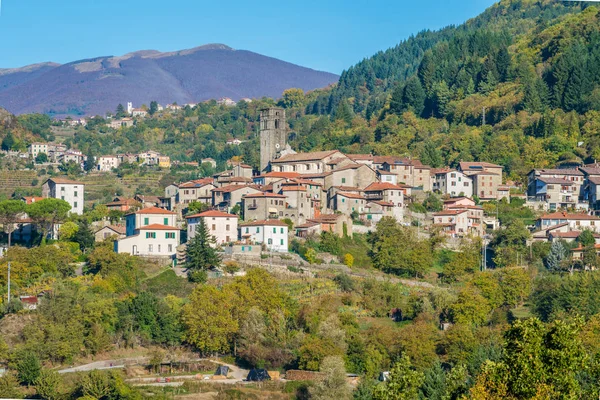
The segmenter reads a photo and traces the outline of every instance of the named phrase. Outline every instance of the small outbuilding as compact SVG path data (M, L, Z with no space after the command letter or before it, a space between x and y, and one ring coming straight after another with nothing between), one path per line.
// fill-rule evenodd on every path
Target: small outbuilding
M252 369L249 373L246 380L248 381L252 381L257 382L271 380L271 378L267 370L263 369Z
M214 375L219 376L227 376L229 372L229 367L227 366L219 366L214 374Z

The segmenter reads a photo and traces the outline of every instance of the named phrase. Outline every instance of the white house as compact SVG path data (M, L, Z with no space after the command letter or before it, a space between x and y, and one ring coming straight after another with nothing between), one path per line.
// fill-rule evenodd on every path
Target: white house
M34 142L29 147L29 153L31 156L31 158L36 158L38 154L43 153L47 155L49 154L49 149L48 144L44 143Z
M203 219L210 233L215 238L217 246L237 240L238 215L231 214L215 210L211 210L186 217L188 228L188 240L192 239L195 235L197 226L200 224L200 220Z
M109 155L110 156L101 156L97 158L97 170L103 172L109 172L116 168L118 168L120 164L119 159L117 156L113 156Z
M84 183L73 181L62 178L51 178L46 180L42 186L42 196L45 198L54 198L63 200L70 204L71 208L71 213L82 215L84 207Z
M468 197L473 197L473 181L470 177L459 171L452 169L445 168L432 171L433 186L433 190L438 191L442 194L447 194L453 197L461 196Z
M131 236L135 234L135 231L145 226L156 224L167 226L176 226L176 213L171 211L156 207L150 207L127 214L125 217L126 221L126 236Z
M569 231L582 231L586 229L596 232L600 232L600 219L599 217L582 213L577 213L555 212L556 213L546 214L542 216L536 221L536 229L546 230L552 227L556 227L564 225Z
M127 253L132 255L147 256L152 256L173 257L176 253L176 249L179 243L180 230L176 227L159 224L150 224L136 229L134 234L121 239L114 242L114 251L118 253Z
M239 232L240 238L248 243L264 244L269 251L278 252L288 252L288 225L281 221L273 219L273 220L254 221L240 225Z
M149 256L166 256L173 257L176 253L176 249L179 243L180 233L180 229L176 227L176 213L156 207L151 207L130 213L125 216L126 222L126 237L115 241L114 246L115 253L128 253L132 255Z

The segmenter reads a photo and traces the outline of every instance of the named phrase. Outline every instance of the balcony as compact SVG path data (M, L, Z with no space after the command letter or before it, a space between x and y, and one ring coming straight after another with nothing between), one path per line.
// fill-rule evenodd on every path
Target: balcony
M368 193L365 193L364 196L367 200L383 200L383 192L372 192Z
M256 210L258 207L259 206L255 204L251 204L247 206L248 210Z

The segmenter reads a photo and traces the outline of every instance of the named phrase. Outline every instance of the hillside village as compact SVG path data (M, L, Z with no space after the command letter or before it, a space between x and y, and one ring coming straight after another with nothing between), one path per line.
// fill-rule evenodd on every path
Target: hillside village
M259 249L269 252L289 252L291 238L307 239L328 231L340 237L372 231L384 217L391 217L401 224L423 227L423 234L439 233L451 239L466 237L486 237L500 225L496 214L484 211L485 202L509 202L514 198L537 212L545 212L532 229L532 241L576 240L584 229L597 232L595 211L600 207L596 192L600 181L600 166L571 166L559 169L534 169L529 173L527 189L505 181L502 166L486 162L460 162L456 168L432 168L413 158L364 154L345 154L337 150L297 153L289 145L285 112L283 108L271 107L260 112L260 171L240 161L230 161L226 170L213 176L167 185L162 196L135 195L131 198L116 196L105 207L124 214L122 221L95 222L97 240L115 238L114 249L119 253L168 259L175 263L185 263L185 243L193 237L200 219L204 220L219 247L233 255ZM120 154L95 157L92 171L110 174L123 164L144 165L167 169L171 168L171 158L151 150L138 154ZM51 177L43 185L43 196L65 200L70 204L72 213L82 214L85 201L85 184L60 177ZM34 142L29 146L27 156L34 160L45 154L48 164L73 162L83 169L87 161L82 153L60 144ZM28 242L36 228L24 214L14 239ZM426 200L430 195L439 196L443 203L442 210L427 213L413 206ZM118 126L148 116L129 104L127 112L132 116L118 120ZM214 169L217 165L213 159L205 158L200 163L207 163ZM37 197L24 197L26 203L34 202ZM169 105L167 109L177 111L179 106ZM581 252L574 251L575 258L581 257ZM239 145L232 140L228 145Z

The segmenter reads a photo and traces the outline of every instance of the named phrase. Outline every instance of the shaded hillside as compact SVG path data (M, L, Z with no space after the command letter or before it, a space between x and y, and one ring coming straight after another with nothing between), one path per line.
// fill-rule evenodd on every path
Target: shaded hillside
M117 104L132 101L136 107L154 100L164 104L175 102L181 104L201 101L214 98L229 97L235 100L242 98L279 97L285 89L295 87L310 90L327 86L337 80L337 75L313 70L247 51L235 50L223 45L210 45L188 50L165 53L150 50L132 53L119 57L103 57L75 62L55 67L48 65L28 71L24 68L11 73L0 70L0 104L15 114L38 112L54 115L84 115L101 114L114 109Z

